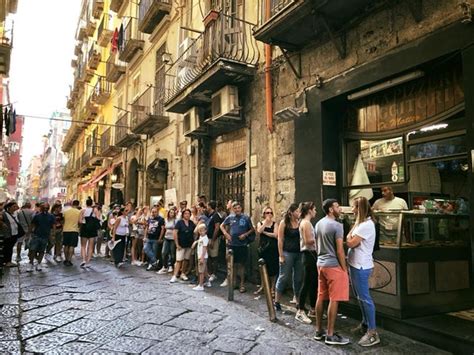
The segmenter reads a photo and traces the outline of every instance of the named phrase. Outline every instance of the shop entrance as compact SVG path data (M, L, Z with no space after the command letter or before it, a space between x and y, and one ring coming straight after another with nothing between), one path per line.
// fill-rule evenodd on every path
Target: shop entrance
M225 205L228 200L238 200L244 207L245 187L245 163L235 168L226 170L222 169L213 169L213 185L212 198L226 206Z
M133 158L130 163L129 168L127 179L127 196L129 202L130 200L133 204L137 204L138 190L138 164L139 166L137 159Z

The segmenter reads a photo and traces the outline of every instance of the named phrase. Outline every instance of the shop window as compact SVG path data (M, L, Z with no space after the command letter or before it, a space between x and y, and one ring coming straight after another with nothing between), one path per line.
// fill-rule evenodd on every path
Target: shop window
M453 137L430 142L414 144L409 147L408 152L409 160L414 161L439 158L450 156L458 154L465 154L467 150L466 145L465 136L456 136L458 137Z

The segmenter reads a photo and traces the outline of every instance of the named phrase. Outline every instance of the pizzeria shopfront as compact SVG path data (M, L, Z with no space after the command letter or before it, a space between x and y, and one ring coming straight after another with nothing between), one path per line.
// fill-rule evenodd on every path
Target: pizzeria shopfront
M472 214L474 141L473 131L474 113L474 72L470 63L474 63L474 49L461 42L473 38L472 29L455 26L421 40L417 44L355 70L347 76L308 92L309 118L296 123L295 137L313 135L312 146L321 153L311 163L308 157L298 156L298 150L309 144L300 138L296 145L296 195L298 200L307 200L309 196L319 203L325 198L336 197L347 207L356 197L365 195L372 203L381 197L381 187L390 186L395 194L406 201L409 210L382 210L375 213L380 226L380 250L374 254L376 261L371 285L378 312L396 318L408 318L471 308L474 304L473 257L474 231ZM327 186L313 177L321 175L321 171L332 171L336 173L336 186ZM347 229L355 219L346 207L343 218ZM434 45L446 37L457 43Z

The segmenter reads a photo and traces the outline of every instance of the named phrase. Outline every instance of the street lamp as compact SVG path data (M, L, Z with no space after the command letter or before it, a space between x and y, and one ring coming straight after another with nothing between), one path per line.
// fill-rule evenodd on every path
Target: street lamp
M111 181L114 183L116 182L118 178L117 174L112 174L110 177Z
M105 186L104 185L104 181L102 180L101 180L98 182L98 186L101 187Z

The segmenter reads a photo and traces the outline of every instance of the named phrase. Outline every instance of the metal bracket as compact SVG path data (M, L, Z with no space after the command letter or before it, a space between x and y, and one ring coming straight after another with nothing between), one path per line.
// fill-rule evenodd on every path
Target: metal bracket
M330 26L325 16L321 14L316 14L316 16L318 16L322 23L326 31L329 36L331 41L335 47L338 52L341 59L345 59L347 52L347 44L346 35L345 31L342 32L338 34L336 34Z
M280 47L279 47L283 54L283 55L285 58L291 69L295 75L298 79L301 79L302 75L301 71L301 53L299 52L295 53L297 57L297 62L296 64L298 68L296 68L294 63L292 61L287 51L284 49Z
M417 23L421 21L422 21L423 17L422 4L422 0L408 0L407 3L407 4L412 15L414 19Z

